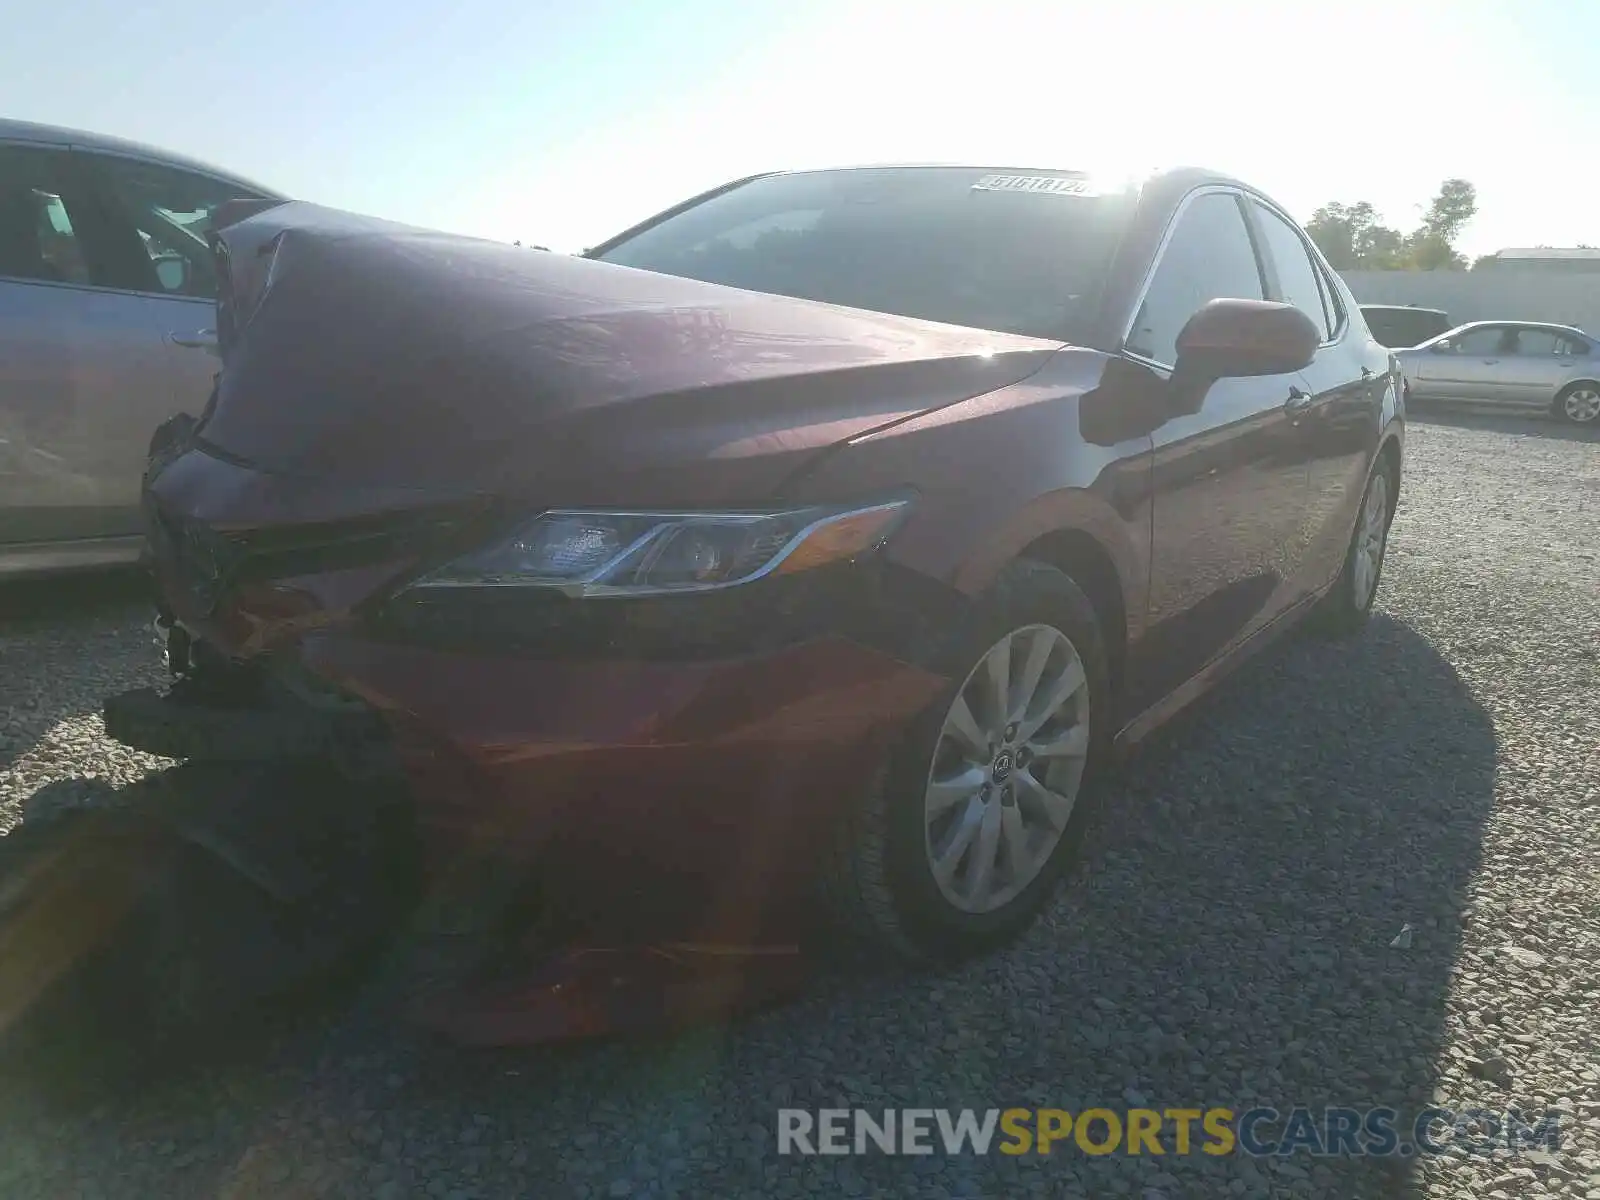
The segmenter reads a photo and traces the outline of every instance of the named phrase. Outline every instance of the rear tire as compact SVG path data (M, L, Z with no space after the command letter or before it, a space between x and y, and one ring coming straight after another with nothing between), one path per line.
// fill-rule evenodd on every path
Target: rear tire
M1553 414L1571 424L1586 427L1593 427L1600 423L1600 387L1593 383L1579 382L1568 386L1559 393L1552 407Z
M1013 562L929 658L952 682L904 734L864 801L846 813L823 871L823 897L837 924L858 944L912 964L954 960L998 948L1024 931L1047 905L1076 853L1092 811L1095 776L1108 748L1112 718L1106 648L1099 618L1085 594L1069 576L1040 562ZM981 738L951 733L958 726L984 732L994 753L987 768L962 756L961 747ZM1043 661L1035 687L1024 694L1035 653ZM1034 728L1057 694L1078 687ZM972 796L951 801L969 782L980 787ZM1009 699L1004 714L996 698L1003 689ZM958 701L966 714L953 726ZM1007 685L995 683L990 663ZM984 694L995 707L984 714Z
M1329 637L1351 636L1363 629L1370 618L1379 586L1398 493L1397 472L1389 459L1383 458L1375 467L1363 496L1341 573L1333 586L1314 611L1310 624L1314 631Z

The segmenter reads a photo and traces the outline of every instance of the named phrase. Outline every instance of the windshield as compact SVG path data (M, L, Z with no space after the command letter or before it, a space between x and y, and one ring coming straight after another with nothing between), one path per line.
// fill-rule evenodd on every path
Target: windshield
M747 289L966 326L1070 341L1097 304L1108 264L1131 207L1132 191L1098 195L1084 176L1061 173L1004 174L965 168L878 168L787 174L757 179L715 196L595 255L603 261Z
M1370 331L1379 343L1390 348L1411 348L1440 336L1451 328L1448 318L1445 314L1428 310L1371 308L1364 310Z

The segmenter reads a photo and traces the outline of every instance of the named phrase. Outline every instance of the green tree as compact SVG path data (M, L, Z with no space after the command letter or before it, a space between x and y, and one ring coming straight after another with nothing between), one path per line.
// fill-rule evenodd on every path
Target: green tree
M1461 231L1475 217L1477 210L1476 188L1469 180L1453 178L1444 181L1425 213L1418 234L1452 244Z
M1404 254L1405 240L1400 233L1379 223L1373 205L1364 201L1351 205L1328 203L1316 211L1307 225L1307 232L1336 270L1370 269L1391 269Z
M1454 178L1444 181L1416 229L1407 235L1380 223L1372 204L1363 201L1354 204L1330 203L1318 208L1305 228L1335 270L1462 269L1468 261L1454 249L1454 241L1477 212L1476 188L1469 180Z

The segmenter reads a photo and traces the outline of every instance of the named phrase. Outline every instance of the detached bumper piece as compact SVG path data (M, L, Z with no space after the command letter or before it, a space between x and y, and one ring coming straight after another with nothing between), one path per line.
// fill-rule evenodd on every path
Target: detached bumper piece
M76 810L44 824L28 820L0 844L0 1060L48 1078L156 1071L191 1054L232 1047L270 1027L273 1015L328 993L329 987L374 960L414 902L415 861L406 810L391 803L388 789L356 786L323 763L190 763L152 774L122 790L107 808Z

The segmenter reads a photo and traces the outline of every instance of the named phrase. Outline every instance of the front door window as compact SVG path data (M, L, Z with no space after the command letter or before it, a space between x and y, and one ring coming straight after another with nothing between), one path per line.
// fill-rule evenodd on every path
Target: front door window
M71 205L62 197L61 169L66 153L23 146L0 146L0 277L31 281L82 284L94 283L73 216L79 202L73 196Z
M135 231L141 252L132 257L128 267L135 276L123 284L135 289L203 299L215 298L217 279L208 240L215 210L229 200L253 197L236 185L209 176L139 160L100 156L96 163L115 211Z

